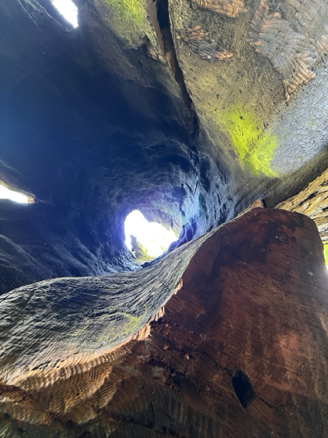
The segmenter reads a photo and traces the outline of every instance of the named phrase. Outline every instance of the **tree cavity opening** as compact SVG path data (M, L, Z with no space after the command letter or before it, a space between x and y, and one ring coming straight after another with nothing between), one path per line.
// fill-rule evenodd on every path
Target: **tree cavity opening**
M1 184L0 185L0 199L10 200L17 203L24 204L34 203L34 198L31 196L24 194L24 193L9 189L9 188Z
M125 238L125 244L137 260L138 261L143 261L152 260L165 252L173 242L177 241L177 237L172 229L168 229L159 223L155 222L149 222L139 210L134 210L128 214L125 220L124 226Z
M50 0L52 4L57 10L65 19L65 20L73 26L73 28L77 28L78 26L78 9L76 5L74 4L72 0Z

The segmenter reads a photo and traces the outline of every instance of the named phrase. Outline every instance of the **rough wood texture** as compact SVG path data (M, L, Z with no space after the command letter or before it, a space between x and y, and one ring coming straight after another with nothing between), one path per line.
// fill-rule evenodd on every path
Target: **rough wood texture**
M267 197L278 196L277 187L294 187L294 191L274 202L265 202L271 207L295 193L297 181L301 174L291 172L302 171L305 178L298 188L304 187L304 182L313 179L328 166L320 160L320 170L316 173L317 164L312 162L306 170L303 166L320 153L324 154L327 143L327 112L326 87L327 83L325 64L328 51L327 38L327 3L323 0L292 0L274 1L260 0L244 2L222 0L170 0L169 7L171 28L178 62L183 74L184 81L200 122L216 146L221 148L220 161L227 160L230 164L229 151L232 145L242 169L230 172L239 181L242 173L247 170L259 179L250 191L253 196L247 199L238 212L255 199L261 198L270 191ZM263 188L261 178L265 175L273 179L267 184L271 189ZM234 5L233 15L226 15L220 8ZM217 49L225 50L220 61L214 62ZM279 184L275 178L281 178Z
M260 53L268 58L276 70L283 76L286 102L288 105L290 96L300 84L305 84L316 76L313 70L315 65L327 51L327 10L325 1L315 1L311 0L304 2L297 0L287 0L282 7L284 18L280 12L270 13L269 3L265 0L261 0L252 22L252 29L249 36L249 41L256 49Z
M301 213L306 215L313 219L317 226L322 240L324 243L328 243L328 170L326 170L317 178L306 187L306 188L296 195L278 204L277 207L278 208Z
M15 328L2 329L2 358L14 363L1 378L1 436L19 437L21 432L28 437L106 437L125 438L186 437L190 438L251 437L298 437L315 438L328 436L328 393L327 389L328 357L328 313L327 274L324 265L320 238L313 222L305 216L280 210L255 209L221 227L205 239L196 253L187 245L189 264L182 276L179 291L173 296L173 281L169 299L160 315L139 332L140 336L99 355L95 361L96 350L89 344L89 353L73 368L63 361L58 372L54 360L59 351L48 351L49 363L37 370L39 379L30 378L36 372L29 369L30 358L45 347L32 334L39 313L43 307L42 283L34 285L33 303L23 302L26 288L17 289L1 298L1 320L14 318L9 302L16 301L18 320L25 346L22 350L15 338ZM138 287L125 291L123 284L117 285L117 294L137 304L146 295L141 285L143 276L148 276L146 284L153 284L153 297L148 290L146 294L160 308L169 296L158 297L173 271L169 264L164 264L159 272L158 267L133 275ZM60 306L76 318L90 307L94 308L93 296L88 302L77 299ZM83 350L88 341L86 336L76 335L75 350ZM57 325L47 326L45 314L39 324L44 324L51 337L56 337ZM57 301L56 292L65 292L60 282L53 282L53 307ZM16 351L20 351L20 376L14 376L17 371ZM184 252L181 248L170 255L171 263ZM103 278L103 284L118 281L118 276ZM57 312L57 319L59 327L66 317ZM70 330L68 325L61 335L63 342ZM92 339L97 333L97 325L89 332ZM41 383L42 375L56 376ZM111 322L105 305L103 315Z
M206 32L199 26L197 25L193 27L188 29L181 29L177 31L181 39L197 54L198 54L201 59L209 61L214 60L226 60L232 58L233 54L223 49L213 40L208 38L208 32Z
M216 13L224 15L228 17L234 18L241 12L245 12L243 0L193 0L191 1L203 8L208 9Z
M238 214L237 217L239 217L244 214L255 208L264 208L264 205L262 200L261 199L257 199L253 202Z

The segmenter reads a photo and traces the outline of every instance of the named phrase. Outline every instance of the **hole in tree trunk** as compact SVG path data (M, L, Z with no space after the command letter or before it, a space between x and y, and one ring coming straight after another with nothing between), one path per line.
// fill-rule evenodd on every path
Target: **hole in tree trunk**
M232 382L232 386L237 397L240 403L245 410L254 397L255 396L255 392L249 380L248 376L241 371L242 370L237 370L231 381Z

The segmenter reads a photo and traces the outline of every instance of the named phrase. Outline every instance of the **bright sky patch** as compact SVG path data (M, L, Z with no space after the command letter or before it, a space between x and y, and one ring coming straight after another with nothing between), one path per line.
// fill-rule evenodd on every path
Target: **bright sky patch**
M125 229L125 236L126 238L125 243L131 252L132 248L131 235L135 237L140 244L147 250L148 255L154 258L160 256L163 252L167 250L171 243L177 240L173 230L169 230L160 224L155 222L148 222L141 212L138 210L133 210L126 218L124 227Z
M51 0L51 1L53 5L58 11L74 28L78 28L78 9L74 3L70 0Z
M28 204L26 203L31 203L31 197L28 196L24 194L11 190L6 187L2 185L0 185L0 199L4 199L11 200L17 203Z

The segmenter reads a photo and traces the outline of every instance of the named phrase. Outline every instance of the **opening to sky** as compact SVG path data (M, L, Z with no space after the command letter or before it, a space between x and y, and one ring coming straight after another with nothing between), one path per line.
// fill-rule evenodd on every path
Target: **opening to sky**
M130 236L134 236L139 243L145 248L149 256L155 258L159 256L168 249L171 243L178 239L172 229L169 230L160 224L155 222L148 222L147 220L139 210L133 210L126 218L124 226L125 236L125 243L129 250L133 252L133 242Z
M78 9L76 5L70 0L50 0L53 5L57 10L74 28L78 28Z
M31 197L26 195L22 193L11 190L6 187L2 185L0 185L0 199L5 199L10 200L17 203L25 204L32 203L33 201Z

